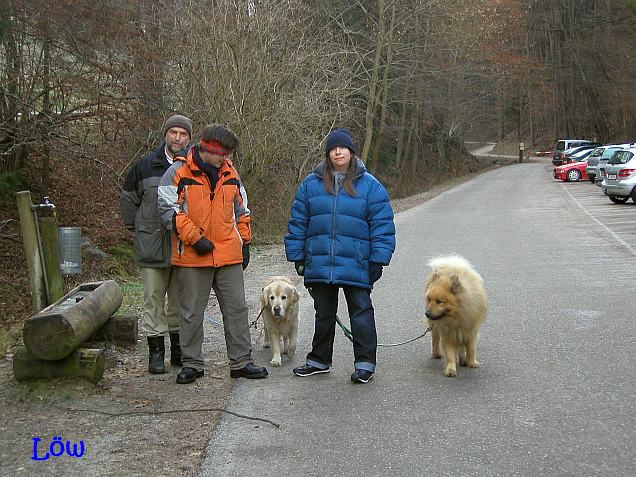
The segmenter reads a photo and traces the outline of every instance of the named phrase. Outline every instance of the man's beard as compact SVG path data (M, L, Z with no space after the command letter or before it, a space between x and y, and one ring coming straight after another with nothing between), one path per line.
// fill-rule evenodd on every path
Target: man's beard
M180 144L172 143L168 143L168 151L172 153L173 154L175 154L179 152L184 148L185 148L187 144L183 146L178 145Z

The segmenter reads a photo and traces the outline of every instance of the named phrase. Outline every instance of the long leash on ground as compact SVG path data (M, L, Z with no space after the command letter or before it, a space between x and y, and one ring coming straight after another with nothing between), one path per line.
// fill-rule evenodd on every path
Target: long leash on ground
M264 306L260 311L257 317L249 324L249 328L253 328L256 329L258 328L257 324L262 315L263 312L265 308ZM224 324L205 315L204 316L204 320L221 328L223 328Z
M402 342L394 343L378 343L377 347L394 347L404 345L422 338L433 329L429 326L425 331L425 332L415 337ZM341 321L336 313L336 321L346 337L353 343L353 334ZM258 322L261 317L265 307L263 307L255 319L250 323L249 328L257 329ZM223 324L204 315L205 320L223 328ZM311 287L307 287L309 294L313 297Z
M380 347L394 347L404 345L422 338L433 329L429 327L420 335L411 339L402 342L394 343L378 343L377 346ZM353 334L342 322L336 312L336 321L339 326L342 330L345 336L353 343ZM311 287L306 287L309 293L313 297L312 291Z
M425 330L425 332L418 336L408 340L402 342L394 343L378 343L377 346L380 347L394 347L403 345L417 340L424 337L424 336L433 329L430 327ZM353 335L351 331L342 323L337 314L336 315L336 321L342 330L345 336L353 343Z

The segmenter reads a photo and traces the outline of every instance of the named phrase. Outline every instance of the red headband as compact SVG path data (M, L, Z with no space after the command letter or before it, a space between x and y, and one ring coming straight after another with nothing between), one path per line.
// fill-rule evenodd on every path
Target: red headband
M215 141L210 141L200 140L200 148L205 152L209 153L227 157L233 152L230 149L224 148L219 142Z

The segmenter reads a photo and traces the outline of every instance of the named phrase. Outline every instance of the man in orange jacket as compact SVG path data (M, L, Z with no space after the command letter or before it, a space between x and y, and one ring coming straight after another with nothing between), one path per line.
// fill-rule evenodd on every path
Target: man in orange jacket
M177 384L191 383L204 376L203 341L203 317L211 289L215 291L223 317L226 345L230 366L230 375L234 378L243 377L251 379L265 378L269 372L263 367L254 366L248 320L248 309L245 297L243 271L249 263L249 246L251 239L250 212L247 206L247 197L239 176L230 159L238 144L238 137L228 128L221 125L208 125L203 129L200 143L190 148L186 157L178 157L161 179L158 194L158 204L162 222L173 231L171 263L176 269L180 295L180 333L183 368L177 376Z

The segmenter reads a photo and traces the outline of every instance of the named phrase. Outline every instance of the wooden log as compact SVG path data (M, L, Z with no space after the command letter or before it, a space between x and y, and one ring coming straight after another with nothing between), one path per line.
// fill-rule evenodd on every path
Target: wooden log
M113 315L107 322L88 339L89 342L100 341L107 341L124 346L132 344L136 344L138 336L138 317L135 315Z
M61 299L25 321L23 332L23 341L29 352L39 359L48 360L58 360L67 357L96 331L115 313L122 303L123 296L119 286L113 279L101 282L85 283L75 288Z
M32 209L32 201L30 191L21 191L16 194L22 236L32 292L32 305L36 313L43 309L47 304L47 297L44 274L42 266L42 259L38 243L36 219Z
M105 367L105 355L104 350L100 349L80 348L76 350L64 359L52 361L48 360L41 360L32 355L26 348L19 347L13 357L13 368L14 376L17 381L23 381L42 378L73 377L86 379L95 384L99 382L103 376Z
M39 222L42 250L48 287L48 299L47 303L54 303L64 296L64 285L59 263L59 258L57 234L57 219L53 216L39 217Z

